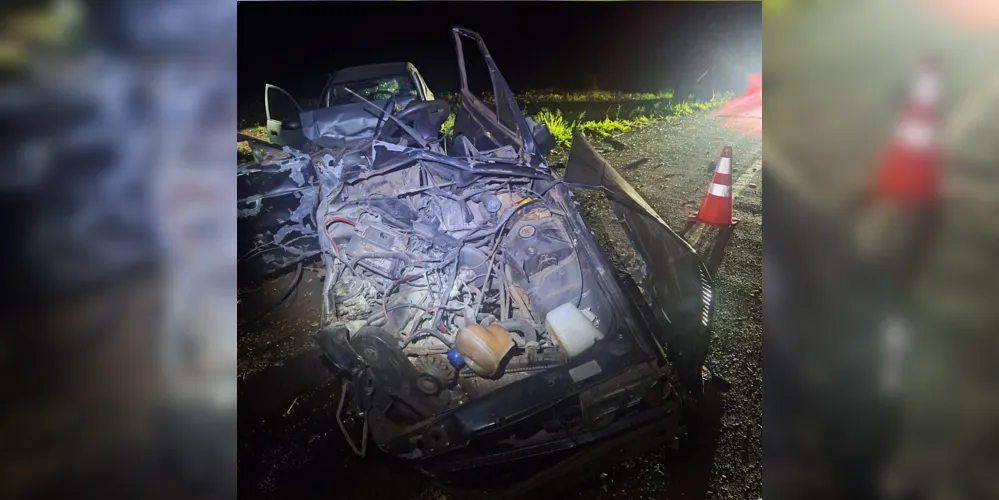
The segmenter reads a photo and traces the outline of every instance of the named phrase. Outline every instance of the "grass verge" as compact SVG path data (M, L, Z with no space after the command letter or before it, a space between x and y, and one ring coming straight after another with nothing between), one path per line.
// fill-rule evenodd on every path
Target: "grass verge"
M536 123L545 123L556 140L557 147L568 148L571 144L573 130L577 129L586 137L606 137L644 127L656 121L672 116L684 116L717 108L733 96L728 95L705 101L686 101L678 103L667 102L663 104L657 103L649 107L643 106L633 107L624 119L620 116L620 106L613 118L608 110L602 120L585 120L585 111L579 114L573 119L564 116L561 109L552 110L545 108L532 117Z
M557 148L568 148L571 143L573 130L577 129L588 137L607 137L647 126L656 121L672 116L684 116L717 108L734 95L730 94L715 96L708 100L695 100L692 95L682 102L673 102L672 90L644 93L628 93L598 90L561 92L546 90L532 90L516 95L517 104L537 123L545 123L556 140ZM239 132L266 141L266 127L241 119ZM238 162L253 160L251 150L244 141L237 144ZM451 135L455 116L453 112L441 127L442 133ZM458 102L457 94L442 94L441 98L448 101L456 110ZM602 111L603 119L586 119L587 113L598 113ZM494 102L491 95L485 94L482 98L487 105Z

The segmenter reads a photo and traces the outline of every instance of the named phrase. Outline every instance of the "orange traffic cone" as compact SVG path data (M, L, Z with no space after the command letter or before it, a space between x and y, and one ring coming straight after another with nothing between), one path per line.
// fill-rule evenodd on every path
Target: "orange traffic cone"
M862 258L877 265L898 290L902 291L918 277L933 246L940 224L940 189L942 173L942 157L937 142L937 118L941 84L937 66L934 60L928 58L913 79L902 116L881 161L876 167L871 185L856 216L854 227L854 243Z
M872 197L905 205L921 205L933 201L938 197L941 173L941 155L937 146L937 112L940 90L940 81L936 65L932 60L928 60L913 80L905 110L882 160L875 173Z
M732 218L732 147L725 146L716 165L711 183L697 214L690 216L687 223L680 233L703 259L710 273L714 274L720 266L728 242L738 220Z
M713 226L726 227L732 224L732 167L731 163L732 153L732 147L726 146L723 149L708 190L696 215L690 217L689 221Z

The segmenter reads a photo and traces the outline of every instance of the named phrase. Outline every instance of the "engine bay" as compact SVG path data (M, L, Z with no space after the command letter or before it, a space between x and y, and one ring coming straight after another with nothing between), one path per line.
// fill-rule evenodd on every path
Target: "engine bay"
M325 290L327 322L337 320L347 328L351 342L374 331L408 363L399 373L413 379L417 391L404 399L433 399L433 414L464 403L532 373L562 363L600 338L598 317L584 305L587 281L564 215L544 193L553 182L525 177L468 175L450 166L429 161L417 161L408 167L359 178L356 182L339 182L323 200L319 221L328 251ZM573 325L560 337L552 330L579 318L591 325L587 329Z

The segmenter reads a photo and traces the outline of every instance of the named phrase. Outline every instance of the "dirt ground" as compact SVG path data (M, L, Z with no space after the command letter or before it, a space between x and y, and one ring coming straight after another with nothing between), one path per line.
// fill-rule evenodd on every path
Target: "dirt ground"
M620 463L609 462L570 497L589 499L630 498L681 498L756 499L762 497L762 219L761 190L762 141L723 127L708 114L670 119L616 138L626 146L620 151L597 140L593 143L662 216L678 230L697 207L712 177L707 167L727 144L734 148L733 178L738 186L735 196L735 217L740 219L716 277L716 310L714 339L708 364L715 373L731 383L731 390L708 400L701 421L689 421L690 432L676 451L661 447ZM259 498L405 498L442 499L451 497L431 481L377 455L362 460L349 450L333 419L340 387L329 375L310 336L317 329L320 277L316 271L307 268L294 298L261 321L240 326L239 355L239 479L241 496ZM598 215L601 200L588 193L579 193L584 210L602 244L612 253L612 261L625 267L630 263L615 256L628 255L627 242L617 239L612 219ZM250 317L280 296L292 281L292 273L240 295L240 318ZM550 158L556 171L565 157Z

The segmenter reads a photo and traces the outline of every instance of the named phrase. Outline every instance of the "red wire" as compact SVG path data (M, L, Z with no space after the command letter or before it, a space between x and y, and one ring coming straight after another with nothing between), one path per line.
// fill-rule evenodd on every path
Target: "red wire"
M352 226L356 226L355 222L344 218L338 217L330 217L329 219L328 217L324 223L324 226L328 226L330 222L343 222L348 224Z
M384 317L388 322L387 307L387 301L390 294L396 285L405 280L410 279L417 276L415 275L407 275L391 283L389 287L383 295L383 299L382 304Z
M333 222L341 222L346 223L352 226L356 227L356 222L344 218L338 217L330 217L325 220L323 224L323 231L325 235L328 239L331 244L333 249L336 256L339 257L339 252L338 248L333 239L328 232L328 226Z
M356 227L356 222L340 217L330 217L325 220L323 224L323 231L330 243L337 257L339 257L339 251L333 239L328 232L328 226L334 222L341 222ZM415 277L418 275L407 275L391 283L383 297L382 305L383 311L386 321L388 321L387 308L387 300L391 291L401 282ZM448 332L440 325L441 330L445 333ZM422 255L417 263L422 262ZM436 307L430 311L436 311Z

